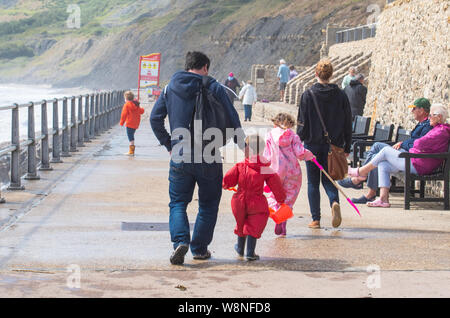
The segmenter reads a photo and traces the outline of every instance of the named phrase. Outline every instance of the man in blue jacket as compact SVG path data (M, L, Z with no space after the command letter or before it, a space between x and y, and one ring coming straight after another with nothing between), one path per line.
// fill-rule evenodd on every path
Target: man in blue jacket
M181 152L194 154L194 149L180 148L178 143L188 141L178 137L178 131L189 131L193 115L197 95L201 88L203 76L207 76L211 62L206 55L200 52L188 52L186 56L185 71L176 72L172 77L168 85L155 104L150 117L150 124L155 135L159 141L171 154L169 177L170 210L169 225L174 251L170 258L171 264L180 265L184 263L184 258L190 246L194 259L202 260L209 259L211 255L207 248L212 240L222 192L222 181L223 177L222 162L207 163L203 161L199 163L192 157L179 160ZM234 129L241 128L239 117L230 100L224 88L215 79L210 78L207 86L217 100L225 107ZM199 207L191 241L189 224L186 211L187 205L191 202L196 183L198 187ZM167 132L163 122L168 115L171 133ZM235 138L235 142L241 141Z
M413 105L407 106L411 109L415 119L418 123L412 131L410 138L402 142L399 142L391 146L395 149L404 152L408 152L413 146L415 140L427 134L432 128L430 124L429 115L431 105L428 99L424 98L419 98L414 101ZM367 181L367 185L369 189L368 193L358 198L352 198L353 203L365 204L376 199L376 191L378 188L378 169L374 169L369 174ZM357 177L351 177L338 181L340 185L346 188L362 189L362 181ZM390 145L381 142L377 142L372 145L367 154L367 157L364 163L365 164L371 161L371 159L385 147Z
M290 71L288 66L286 65L286 61L283 59L281 59L280 62L279 70L278 71L277 76L279 79L280 100L281 101L285 100L284 99L284 94L286 87L287 83L289 80Z

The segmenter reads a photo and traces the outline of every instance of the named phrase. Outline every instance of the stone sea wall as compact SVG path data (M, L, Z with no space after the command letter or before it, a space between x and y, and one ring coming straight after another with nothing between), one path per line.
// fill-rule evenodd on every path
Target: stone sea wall
M341 57L349 55L355 55L359 53L366 53L373 52L376 47L375 44L376 38L369 38L367 39L343 43L335 44L329 47L328 54L329 58L337 56L341 56Z
M251 79L256 90L258 96L258 100L265 99L269 101L280 101L279 80L277 76L279 65L270 65L256 64L252 65L251 72ZM296 71L300 73L307 68L303 66L295 66Z
M428 97L432 102L439 102L448 105L449 99L449 74L450 70L449 49L449 42L450 2L446 0L398 0L386 6L380 17L371 62L370 77L371 83L367 98L367 106L365 110L365 115L372 115L374 105L376 99L376 119L386 123L393 123L412 130L415 124L414 119L407 107L418 97Z
M426 97L433 103L442 103L448 107L449 103L449 76L450 70L449 47L450 1L446 0L398 0L386 6L380 16L375 39L373 44L374 50L371 58L370 83L364 115L370 117L374 113L377 120L387 124L401 125L408 129L413 129L416 123L413 116L407 107L417 98ZM443 196L443 182L435 182L425 190L437 195Z

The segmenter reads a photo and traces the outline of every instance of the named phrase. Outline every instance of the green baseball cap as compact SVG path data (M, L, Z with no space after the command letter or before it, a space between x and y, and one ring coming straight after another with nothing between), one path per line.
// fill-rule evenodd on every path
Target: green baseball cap
M428 99L423 97L421 98L419 98L414 101L413 105L409 105L408 107L411 108L420 107L418 108L423 108L423 109L428 111L429 113L431 105Z

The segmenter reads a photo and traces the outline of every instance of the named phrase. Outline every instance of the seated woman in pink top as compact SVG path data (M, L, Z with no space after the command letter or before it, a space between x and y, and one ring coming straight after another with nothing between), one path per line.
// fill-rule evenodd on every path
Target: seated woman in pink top
M378 167L380 192L380 198L370 202L366 202L369 207L390 207L389 200L390 174L400 171L405 171L405 159L397 157L401 152L391 147L385 147L367 164L359 168L349 168L348 175L354 177L366 177L370 171ZM450 136L450 125L446 123L448 112L446 107L441 104L433 104L430 110L430 124L433 128L424 136L415 140L413 147L408 151L411 153L442 153L448 151ZM411 172L420 175L426 175L431 173L442 164L443 159L431 158L411 158Z

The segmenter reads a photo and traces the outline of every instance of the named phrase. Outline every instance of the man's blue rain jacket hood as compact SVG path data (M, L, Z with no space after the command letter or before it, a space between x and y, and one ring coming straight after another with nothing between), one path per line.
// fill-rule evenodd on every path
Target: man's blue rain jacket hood
M180 71L175 73L155 104L151 113L150 122L152 129L160 143L166 147L169 152L178 141L172 140L170 135L165 128L164 123L165 117L169 116L170 134L177 128L184 128L189 129L192 118L195 105L196 97L200 90L202 83L202 76L194 73L184 71ZM237 113L225 91L225 88L212 77L208 81L207 87L224 106L227 110L234 128L240 128L241 124Z

